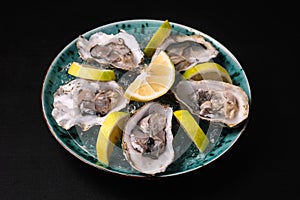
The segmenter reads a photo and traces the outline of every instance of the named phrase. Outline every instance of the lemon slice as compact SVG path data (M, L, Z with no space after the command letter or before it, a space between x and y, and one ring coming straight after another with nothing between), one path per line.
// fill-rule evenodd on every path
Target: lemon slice
M77 77L91 80L102 81L108 81L115 80L115 75L113 70L106 69L102 69L96 68L93 66L76 62L72 62L68 70L68 72L69 74Z
M168 20L165 20L160 26L151 38L149 42L147 44L144 50L144 52L145 56L150 57L153 55L158 46L160 46L165 39L170 35L171 31L171 25L170 25Z
M232 84L232 80L227 70L223 67L217 63L211 62L204 62L206 63L202 63L198 64L191 68L186 70L183 74L183 78L187 79L200 80L206 79L211 80L223 81L228 83Z
M96 147L97 157L100 162L105 164L108 165L111 156L113 151L116 144L121 138L124 126L124 124L127 120L129 117L129 113L117 111L116 111L109 114L108 115L105 119L101 127L100 128L96 144Z
M177 110L173 112L174 115L187 134L191 139L200 151L201 152L203 153L209 143L209 141L205 134L192 115L186 110Z
M175 68L172 62L167 54L163 51L161 51L156 58L152 60L150 64L144 69L128 87L125 92L124 95L127 99L132 100L144 102L152 100L161 96L165 94L172 86L175 80Z

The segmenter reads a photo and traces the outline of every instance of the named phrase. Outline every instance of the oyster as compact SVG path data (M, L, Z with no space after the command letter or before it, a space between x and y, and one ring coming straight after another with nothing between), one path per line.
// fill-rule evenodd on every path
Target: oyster
M72 126L77 125L81 127L83 131L87 130L91 127L95 125L101 125L107 114L111 112L120 110L126 106L129 102L123 95L123 89L118 83L114 81L104 82L92 81L84 79L79 78L75 79L64 85L60 86L54 94L54 100L53 104L54 108L52 111L52 115L58 124L62 127L67 130L71 128Z
M124 30L120 30L120 32L114 35L112 34L107 34L102 32L98 32L90 36L89 40L80 35L77 42L78 53L83 60L91 62L95 61L97 63L114 66L114 67L126 70L132 69L138 66L142 62L144 58L144 54L141 49L137 41L134 36L128 33Z
M167 37L164 41L156 50L154 54L152 59L158 55L160 51L164 50L169 55L171 59L174 64L177 71L184 71L199 63L206 62L217 56L218 52L212 45L212 44L206 41L204 37L200 35L182 36L176 35Z
M153 175L157 173L163 172L166 170L167 166L171 164L174 158L174 153L172 141L173 141L173 135L171 129L171 123L173 114L172 109L155 102L150 102L145 105L136 112L127 122L124 128L124 131L122 139L122 146L125 157L133 168L143 173Z
M221 81L209 80L193 81L195 80L181 80L177 85L174 90L174 94L179 101L190 110L190 112L198 116L202 119L214 122L220 122L228 126L228 127L232 127L237 125L248 117L249 110L248 97L242 88L238 86Z

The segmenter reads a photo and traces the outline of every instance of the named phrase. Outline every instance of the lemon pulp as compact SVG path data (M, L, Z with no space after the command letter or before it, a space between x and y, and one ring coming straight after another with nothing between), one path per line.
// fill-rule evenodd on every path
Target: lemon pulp
M167 54L162 50L157 57L151 61L151 63L142 71L140 75L138 75L134 81L129 85L124 94L127 99L144 102L152 100L161 96L165 94L172 86L175 80L175 68L172 62Z

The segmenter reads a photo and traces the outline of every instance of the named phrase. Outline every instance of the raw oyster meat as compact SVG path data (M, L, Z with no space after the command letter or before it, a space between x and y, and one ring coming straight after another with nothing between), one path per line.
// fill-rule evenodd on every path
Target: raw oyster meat
M123 152L126 158L133 168L143 173L153 175L157 173L164 172L166 169L172 162L174 158L174 153L172 141L173 141L173 135L171 129L171 124L173 113L171 107L164 106L156 102L150 102L145 105L136 112L127 122L125 126L122 141Z
M123 95L123 89L118 83L114 81L104 82L93 81L79 78L77 78L64 85L60 86L54 94L54 98L52 115L58 124L62 127L67 130L71 128L72 126L77 125L82 128L83 132L95 125L101 125L107 114L111 112L120 110L126 106L129 102Z
M181 80L177 85L174 90L174 94L179 101L190 110L190 112L198 116L202 119L214 122L221 122L229 127L233 127L237 125L243 121L248 117L249 110L248 97L242 88L238 86L221 81L209 80L193 81L195 80Z
M209 41L208 43L203 36L199 35L184 36L178 35L172 35L167 38L164 41L156 50L152 58L152 59L156 57L159 53L159 52L163 50L169 55L171 59L174 64L177 71L184 71L199 63L205 62L209 61L217 56L218 52L212 45Z
M98 32L90 36L89 40L84 37L80 35L77 42L78 53L83 60L113 66L122 69L126 70L130 70L138 66L142 62L144 58L144 54L141 49L135 37L124 30L120 30L120 32L116 34L107 34L103 32Z

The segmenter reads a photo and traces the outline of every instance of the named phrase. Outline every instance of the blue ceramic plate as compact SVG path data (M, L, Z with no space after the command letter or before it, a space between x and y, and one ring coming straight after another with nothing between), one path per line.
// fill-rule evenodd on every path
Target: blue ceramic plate
M112 157L112 161L108 167L97 160L95 148L95 144L99 129L99 127L95 126L89 130L89 134L85 134L74 127L67 131L59 126L51 114L53 107L53 96L58 87L75 78L67 74L67 67L71 62L80 60L76 45L77 38L75 38L57 55L51 64L45 76L41 94L44 117L51 132L57 141L71 154L89 165L108 172L121 175L133 177L148 177L148 175L143 174L133 169L128 163L122 153L122 149L120 144L116 144ZM205 154L200 154L198 150L185 134L177 126L176 135L174 133L174 143L175 157L174 162L169 165L165 172L154 175L157 177L165 177L183 174L192 171L196 170L212 162L228 151L237 140L245 129L248 119L235 128L225 128L215 127L204 122L198 122L204 131L216 139L216 142L210 151ZM250 87L245 72L238 61L230 51L217 41L204 33L187 26L176 23L170 22L172 29L172 33L184 35L201 35L215 47L219 52L218 56L213 60L228 70L234 84L239 86L245 91L248 96L250 105L251 97ZM141 19L129 20L116 22L101 26L83 34L84 37L88 38L93 34L100 31L110 34L116 34L122 29L135 36L142 49L145 47L151 37L157 29L164 21L159 20ZM165 100L172 104L173 99Z

